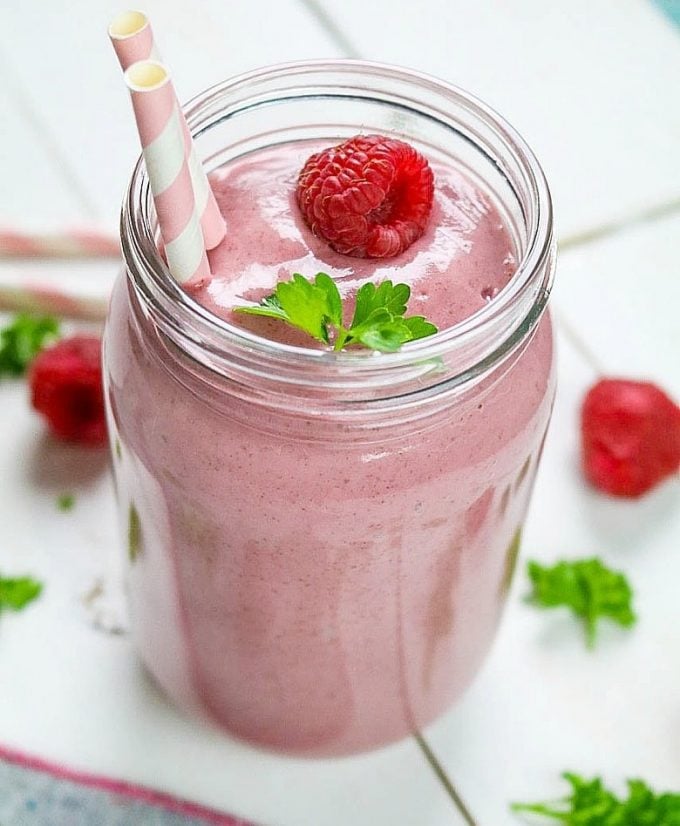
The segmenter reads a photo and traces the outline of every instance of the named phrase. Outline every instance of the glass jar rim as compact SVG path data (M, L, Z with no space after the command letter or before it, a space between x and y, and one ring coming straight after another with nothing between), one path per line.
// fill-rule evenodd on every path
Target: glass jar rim
M156 246L151 215L152 198L142 156L136 163L121 211L121 237L123 256L137 294L141 297L145 310L182 349L214 371L224 374L225 361L238 362L243 371L289 385L361 390L369 385L400 386L410 379L423 377L422 365L432 365L456 349L485 350L474 345L502 331L500 344L473 364L464 364L436 383L459 384L489 371L494 365L510 354L535 326L544 309L551 289L554 268L547 263L554 254L552 204L548 185L538 160L520 135L502 116L471 94L433 76L392 65L361 60L339 59L303 61L274 65L237 75L203 91L183 107L192 134L199 135L225 118L218 118L206 125L204 114L218 101L227 99L235 93L268 81L298 78L303 82L325 73L349 78L360 73L375 81L403 82L413 89L427 90L450 102L461 105L498 139L519 167L532 202L527 223L527 242L511 281L495 298L473 314L434 335L402 346L397 352L333 351L288 345L260 337L217 316L192 299L172 277ZM202 349L208 357L196 356Z

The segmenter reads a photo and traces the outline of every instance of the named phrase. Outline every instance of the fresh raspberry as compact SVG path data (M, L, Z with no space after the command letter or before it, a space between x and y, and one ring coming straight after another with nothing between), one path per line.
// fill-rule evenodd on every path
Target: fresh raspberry
M680 408L658 387L650 383L625 380L605 379L596 383L586 395L582 409L582 462L586 477L597 488L613 495L632 498L639 497L680 468Z
M379 135L358 135L337 146L326 149L310 157L299 175L296 193L298 204L306 222L313 232L327 241L336 252L362 258L385 258L399 255L423 234L433 202L434 183L433 174L426 159L406 142Z
M106 430L102 381L101 356L101 342L98 337L86 335L77 335L58 342L40 353L32 363L29 376L33 407L45 417L53 433L61 439L93 445L103 445L106 441Z

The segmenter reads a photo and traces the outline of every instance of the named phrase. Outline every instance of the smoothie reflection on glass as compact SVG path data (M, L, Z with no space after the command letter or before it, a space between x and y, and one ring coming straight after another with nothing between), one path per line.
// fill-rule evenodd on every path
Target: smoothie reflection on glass
M128 583L134 638L144 661L164 690L184 708L205 715L238 737L278 750L313 755L348 754L388 743L426 725L447 709L469 684L491 646L509 586L554 394L553 338L546 306L555 267L550 196L542 172L530 150L509 125L473 97L440 81L406 70L355 61L321 61L267 68L228 81L196 98L185 111L227 227L225 239L209 255L211 278L201 288L183 288L172 279L155 242L156 220L143 163L136 166L124 205L121 228L126 271L115 286L105 337L106 395L123 534L129 544ZM397 256L365 259L337 252L304 221L294 195L298 174L312 154L358 134L380 134L407 142L427 158L434 175L434 202L423 235ZM277 320L236 314L232 307L261 299L298 271L309 278L328 272L349 304L362 283L390 280L410 285L409 314L425 315L440 331L386 354L355 347L336 352Z

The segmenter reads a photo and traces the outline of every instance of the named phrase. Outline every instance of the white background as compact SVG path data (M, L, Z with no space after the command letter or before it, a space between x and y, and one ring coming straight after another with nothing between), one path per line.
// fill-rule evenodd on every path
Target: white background
M587 490L578 472L578 405L597 372L655 379L680 397L679 285L680 237L680 32L646 0L511 0L424 0L408 4L385 0L150 0L145 4L182 99L237 71L283 60L349 55L409 65L464 86L496 107L525 135L544 165L554 192L561 251L553 304L559 328L559 393L523 546L524 559L597 555L628 574L635 587L639 624L630 634L604 625L596 652L584 650L580 629L563 613L542 614L522 604L527 582L519 570L501 633L483 672L460 705L424 735L479 825L504 826L519 822L508 813L509 800L558 797L561 770L602 774L619 789L628 776L641 776L660 787L680 789L680 628L677 593L680 576L680 487L675 479L639 502L614 501ZM273 826L459 826L463 821L414 739L356 759L308 762L266 755L180 716L154 689L138 665L127 638L96 631L80 598L107 570L117 550L111 487L105 458L51 442L27 407L25 385L6 381L0 388L1 569L5 574L29 571L47 582L44 598L22 614L0 620L0 743L80 769L146 784ZM0 223L42 229L90 223L114 232L123 189L138 148L129 106L106 35L107 20L122 7L97 0L25 0L0 7ZM92 295L106 295L117 265L0 263L0 283L41 276ZM54 498L68 488L78 496L75 511L58 513Z

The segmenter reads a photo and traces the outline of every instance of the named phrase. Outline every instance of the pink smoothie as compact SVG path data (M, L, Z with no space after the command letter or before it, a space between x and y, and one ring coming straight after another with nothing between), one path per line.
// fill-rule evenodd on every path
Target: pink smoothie
M106 338L109 404L118 495L131 552L129 590L135 637L146 663L164 689L184 707L201 712L233 734L269 747L307 754L345 754L389 742L427 724L446 709L471 681L493 640L515 561L530 491L548 421L554 386L552 336L547 316L527 346L467 392L433 404L429 414L415 421L372 422L357 428L340 419L279 411L219 381L196 381L193 366L155 336L125 278L115 288ZM212 183L228 225L226 240L209 256L215 278L192 296L214 313L265 337L305 346L312 342L275 321L232 315L230 307L270 293L277 280L324 271L332 275L349 298L366 279L404 281L412 287L409 314L424 314L443 330L480 309L507 284L515 269L514 247L493 199L455 167L435 164L436 202L427 233L397 260L367 261L335 254L306 228L292 199L297 172L313 149L305 143L259 151L219 170Z

